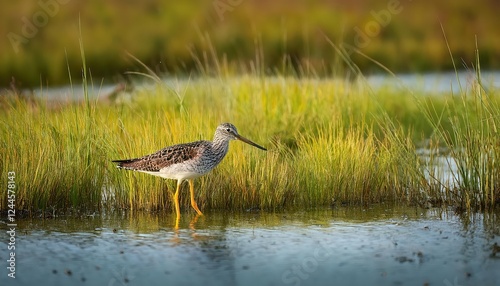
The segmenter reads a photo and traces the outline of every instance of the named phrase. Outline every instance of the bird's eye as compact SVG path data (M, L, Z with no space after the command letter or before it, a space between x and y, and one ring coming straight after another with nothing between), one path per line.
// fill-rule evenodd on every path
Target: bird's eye
M226 131L229 132L230 132L230 128L227 128Z

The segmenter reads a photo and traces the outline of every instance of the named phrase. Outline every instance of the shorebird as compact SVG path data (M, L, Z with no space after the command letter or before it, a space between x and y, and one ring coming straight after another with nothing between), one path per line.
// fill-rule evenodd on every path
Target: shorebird
M199 216L202 215L194 198L194 185L193 180L209 172L219 164L228 152L229 145L229 141L234 140L239 140L258 148L267 151L267 149L259 145L240 135L237 131L236 127L230 123L223 123L218 126L212 141L205 141L205 140L182 144L175 145L164 148L152 154L138 158L113 161L119 168L146 173L168 179L173 179L177 180L177 186L173 198L177 219L177 223L180 216L179 199L178 199L180 187L184 180L188 180L190 187L191 204Z

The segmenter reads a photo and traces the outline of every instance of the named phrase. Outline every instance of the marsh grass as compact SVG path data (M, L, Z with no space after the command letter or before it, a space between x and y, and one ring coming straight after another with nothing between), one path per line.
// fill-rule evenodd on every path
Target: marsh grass
M104 103L86 98L83 102L54 105L38 100L34 103L19 99L3 99L1 113L4 120L0 126L2 179L10 171L16 171L17 187L16 208L33 211L44 210L93 212L103 209L125 209L154 211L172 208L171 194L175 188L175 182L144 174L116 169L111 160L137 157L154 152L168 145L211 138L217 124L228 121L235 124L241 134L268 148L267 153L240 142L231 142L229 154L213 172L195 181L197 201L202 210L216 209L225 210L304 208L350 204L367 204L387 201L420 204L427 202L476 208L495 205L498 194L498 157L500 148L496 131L498 124L498 95L485 93L479 84L474 93L464 92L460 101L453 97L428 97L417 103L413 94L385 89L372 91L360 82L276 76L248 76L217 78L206 77L169 83L159 82L135 91L129 98L112 103ZM451 157L459 167L456 181L441 181L438 175L429 176L431 163L427 164L417 154L417 143L421 145L415 138L433 138L434 146L449 146ZM182 209L189 209L188 185L184 184L181 196ZM1 209L6 209L6 193L2 188L0 202ZM432 148L431 161L437 154L438 147Z
M16 102L5 115L10 119L2 127L2 138L6 138L7 143L4 150L2 174L10 170L16 172L17 184L17 199L16 203L21 209L31 205L37 209L63 209L73 207L80 207L84 209L100 209L100 189L94 187L103 183L105 174L102 167L99 163L104 155L102 148L93 149L95 145L102 145L95 132L89 135L85 120L85 109L75 106L68 106L56 116L39 104L36 109L22 102Z
M432 181L442 185L443 197L448 203L453 202L459 209L466 210L474 209L479 210L493 209L500 200L500 146L498 130L500 122L500 103L498 95L491 90L487 91L482 82L478 48L476 48L476 59L472 82L465 86L457 79L460 85L460 94L448 97L444 108L438 111L432 102L423 103L418 101L420 107L428 121L433 127L435 131L432 141L438 144L429 147L432 155L438 154L440 145L444 145L448 151L448 158L445 163L452 174L451 181L444 185L434 175Z

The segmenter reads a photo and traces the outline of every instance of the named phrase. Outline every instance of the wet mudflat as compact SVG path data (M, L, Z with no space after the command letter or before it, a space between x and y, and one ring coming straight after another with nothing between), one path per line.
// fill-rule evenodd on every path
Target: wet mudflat
M98 215L78 218L62 217L51 219L27 219L18 221L16 232L16 279L8 278L6 269L9 238L5 221L0 224L2 231L0 242L3 269L0 278L0 285L447 285L500 285L500 225L498 213L456 216L452 211L437 209L425 209L380 205L371 207L351 207L308 211L227 213L223 212L208 212L200 218L189 212L183 213L179 230L173 229L174 219L173 214L126 214Z

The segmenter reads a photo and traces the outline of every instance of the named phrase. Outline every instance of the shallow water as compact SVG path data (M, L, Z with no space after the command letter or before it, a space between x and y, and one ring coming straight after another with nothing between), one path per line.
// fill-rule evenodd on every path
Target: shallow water
M332 209L275 213L254 212L242 213L207 213L199 218L190 212L183 213L178 232L173 229L174 219L173 215L125 214L77 218L35 219L19 221L16 231L16 279L7 278L6 260L9 237L5 220L1 225L0 247L1 251L0 285L279 285L500 285L500 254L493 251L495 243L500 244L500 226L498 214L477 215L458 217L451 212L379 205L371 208L352 207Z
M461 89L466 90L471 88L476 78L476 73L469 71L459 71L458 73L452 72L432 72L421 74L396 74L396 78L383 74L368 76L367 81L371 87L376 89L382 87L404 87L415 92L418 92L432 94L447 93L451 92L456 95L460 94ZM488 90L498 90L500 87L500 71L485 71L481 72L482 86Z
M395 78L386 74L376 74L367 76L366 79L370 87L377 89L384 87L404 87L413 91L423 93L436 94L453 92L455 94L459 94L461 88L466 89L470 87L476 76L473 72L460 71L458 74L454 72L432 72L421 74L397 74ZM33 90L34 96L51 100L60 100L64 101L71 100L81 100L84 98L83 89L78 86L73 87L69 86L60 86L40 90L38 89ZM484 71L480 73L485 88L495 90L500 89L500 71ZM116 85L100 85L98 86L90 86L88 91L90 98L96 98L98 97L102 99L115 90ZM165 78L164 81L168 86L175 87L192 82L190 78L183 79ZM138 82L134 84L140 88L153 88L150 84L142 82ZM267 81L283 80L278 77L267 77ZM24 90L25 94L30 94L31 90ZM216 80L217 84L220 81Z

